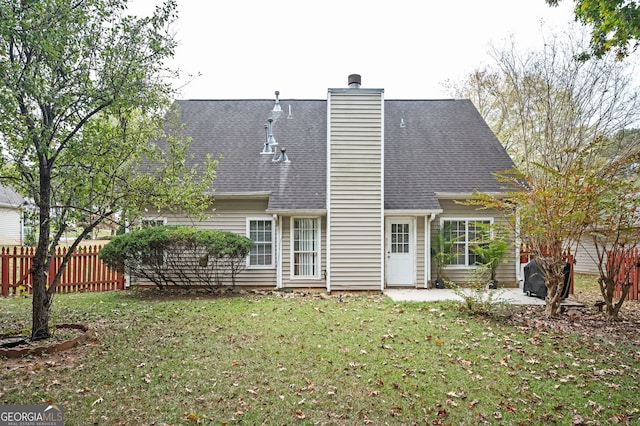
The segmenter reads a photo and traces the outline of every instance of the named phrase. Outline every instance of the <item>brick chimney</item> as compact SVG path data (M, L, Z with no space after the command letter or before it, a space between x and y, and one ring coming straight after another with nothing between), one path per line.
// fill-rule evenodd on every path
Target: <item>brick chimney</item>
M351 88L360 88L361 84L361 75L357 74L352 74L348 76L348 87Z

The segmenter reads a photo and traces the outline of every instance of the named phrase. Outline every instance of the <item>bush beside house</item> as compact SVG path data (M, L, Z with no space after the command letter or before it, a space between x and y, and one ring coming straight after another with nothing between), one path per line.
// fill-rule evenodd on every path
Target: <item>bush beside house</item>
M227 231L198 229L184 226L156 226L142 229L117 236L102 248L100 257L107 265L119 271L128 273L131 277L154 283L160 290L171 285L183 288L190 288L194 286L202 286L210 290L222 286L228 277L234 287L237 274L244 269L246 257L254 244L249 238Z

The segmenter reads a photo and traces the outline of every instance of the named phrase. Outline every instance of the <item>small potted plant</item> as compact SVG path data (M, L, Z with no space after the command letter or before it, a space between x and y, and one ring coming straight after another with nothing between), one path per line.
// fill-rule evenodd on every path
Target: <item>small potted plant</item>
M480 236L470 247L471 251L481 259L476 263L480 268L484 269L489 276L488 285L490 289L498 289L498 281L496 277L497 268L508 250L509 244L507 240L505 231L499 227L493 226L485 226L481 229Z
M436 272L435 288L440 289L445 288L445 284L446 278L443 272L445 266L450 264L455 260L456 255L453 251L454 241L445 237L446 232L441 232L434 234L431 244L431 256Z

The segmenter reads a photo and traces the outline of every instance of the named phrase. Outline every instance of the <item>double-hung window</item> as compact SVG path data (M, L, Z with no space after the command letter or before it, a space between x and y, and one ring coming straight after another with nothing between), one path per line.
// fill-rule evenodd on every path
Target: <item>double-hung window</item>
M487 227L491 226L492 221L488 219L443 219L441 223L441 230L444 240L448 241L451 246L452 259L449 264L451 266L471 266L475 265L481 261L480 257L472 251L472 245L481 238L482 232L486 231Z
M319 278L320 262L320 220L317 218L291 218L292 274L292 278Z
M166 218L144 218L143 220L142 218L140 225L143 229L160 226L166 225Z
M272 218L247 218L247 235L254 243L247 259L247 268L272 268L274 264L274 222Z

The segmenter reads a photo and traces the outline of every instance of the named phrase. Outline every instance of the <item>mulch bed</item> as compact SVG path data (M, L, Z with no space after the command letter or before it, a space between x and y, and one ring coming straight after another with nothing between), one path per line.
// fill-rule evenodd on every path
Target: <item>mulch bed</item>
M640 302L626 300L621 309L619 321L612 321L608 320L605 312L601 312L597 305L602 299L600 295L592 292L578 292L570 298L583 304L583 307L570 307L555 318L547 318L544 314L544 306L528 306L512 314L508 321L515 326L541 331L564 333L596 337L611 343L629 343L640 347Z
M1 336L6 345L5 347L0 347L0 358L21 358L29 355L38 356L45 354L51 354L67 350L86 341L91 332L87 326L82 324L60 324L56 326L56 331L50 339L32 342L27 339L23 336Z

